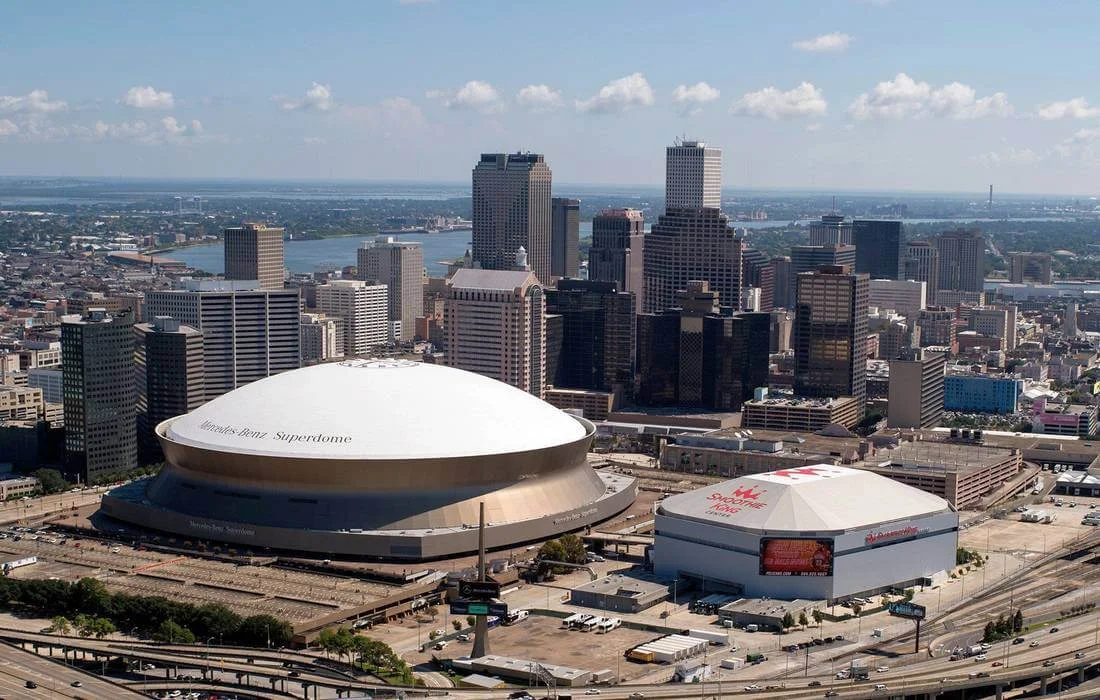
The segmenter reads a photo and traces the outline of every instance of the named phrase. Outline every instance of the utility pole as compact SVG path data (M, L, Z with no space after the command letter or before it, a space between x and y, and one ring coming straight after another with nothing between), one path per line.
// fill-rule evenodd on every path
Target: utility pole
M490 651L488 636L487 616L479 615L475 617L475 634L472 657L478 658L488 655ZM478 582L486 582L485 555L485 541L484 537L485 525L485 505L483 501L479 503L478 555Z

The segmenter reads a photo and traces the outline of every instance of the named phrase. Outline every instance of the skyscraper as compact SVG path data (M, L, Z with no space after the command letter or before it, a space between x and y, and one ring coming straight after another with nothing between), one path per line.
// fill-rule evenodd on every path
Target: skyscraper
M1029 282L1043 284L1050 284L1052 280L1051 257L1049 253L1022 252L1011 252L1009 256L1009 283L1022 283Z
M73 315L63 317L61 329L63 388L63 408L65 423L65 467L67 472L87 483L95 483L110 472L124 472L138 465L134 378L134 351L133 318L126 312L113 317L102 309L91 308L85 317Z
M862 220L858 219L852 222L852 242L856 247L855 273L868 273L871 279L887 279L894 280L901 279L903 270L903 260L902 223L897 221Z
M579 271L579 213L580 199L552 198L551 232L551 275L556 278L577 278Z
M772 258L771 263L774 278L773 307L778 308L789 309L793 307L793 292L794 284L792 280L792 270L793 264L790 256L777 256Z
M155 433L156 426L162 421L185 414L201 406L205 401L205 383L203 337L200 332L169 317L156 317L152 323L135 324L135 351L134 356L137 411L138 447L143 464L163 461L163 454Z
M833 266L798 274L794 332L795 362L794 389L796 394L811 397L830 397L853 396L862 404L866 396L867 322L869 278L866 273L850 273L843 267Z
M975 292L982 292L984 283L984 259L985 241L980 229L960 229L941 233L935 240L939 259L939 290Z
M907 245L904 263L904 279L926 282L926 295L928 304L934 304L936 299L936 292L939 288L939 253L937 248L932 244L926 241L912 241Z
M446 340L446 365L474 372L505 382L541 398L545 390L546 346L546 330L544 325L545 301L542 287L532 271L459 269L448 281L444 309L444 325Z
M851 245L830 245L819 246L792 246L790 250L790 264L788 297L791 309L796 302L795 298L798 276L805 272L815 271L824 266L847 266L850 272L854 270L857 252L855 247Z
M740 307L746 310L765 312L771 311L774 307L775 291L775 269L771 259L759 250L746 247L743 251L743 275L742 289L746 292L753 287L759 290L759 306L755 308L747 308L743 303Z
M361 280L335 280L317 288L317 308L329 316L338 317L342 320L344 332L344 356L370 355L378 346L385 345L390 339L388 287L380 282L372 284Z
M388 319L395 327L400 323L400 333L394 335L397 342L410 342L415 336L416 318L423 315L424 275L423 247L417 242L396 241L392 236L384 240L366 244L357 251L358 280L385 284L388 291Z
M839 215L823 215L820 221L809 224L809 245L815 246L828 245L849 245L853 244L852 235L852 222L846 221L844 217Z
M682 141L666 148L666 213L676 209L721 208L721 149L707 146L702 141Z
M517 249L526 248L531 267L542 284L549 283L551 276L551 172L542 154L521 153L511 154L482 154L472 173L473 261L483 269L496 270L513 270Z
M677 290L686 289L690 280L707 281L711 290L719 294L720 305L738 309L740 304L742 281L742 256L743 242L729 223L729 219L716 208L700 209L676 209L662 215L645 238L644 261L644 308L649 312L657 312L675 306Z
M158 316L168 316L203 333L204 345L205 396L208 401L238 387L279 372L300 367L299 296L297 290L262 290L255 281L188 280L180 282L180 290L146 292L144 318L148 322Z
M554 375L547 374L546 381L558 388L586 389L609 392L617 392L629 397L633 394L636 319L633 293L618 291L614 282L583 280L560 280L556 289L546 289L546 315L559 315L562 320L561 344Z
M261 290L279 290L283 288L284 276L284 257L283 228L269 227L262 223L246 223L239 227L226 228L223 232L224 242L224 271L226 280L259 280Z
M644 221L640 211L633 209L607 209L594 216L592 224L592 244L589 255L589 279L594 281L613 282L619 291L633 293L635 297L636 311L643 311L644 282L643 263L644 251Z
M331 359L342 357L344 353L344 336L343 319L322 313L301 313L299 327L302 365L305 366Z
M934 428L940 423L944 409L944 393L946 354L926 351L917 349L909 358L890 361L889 390L887 425L892 428Z

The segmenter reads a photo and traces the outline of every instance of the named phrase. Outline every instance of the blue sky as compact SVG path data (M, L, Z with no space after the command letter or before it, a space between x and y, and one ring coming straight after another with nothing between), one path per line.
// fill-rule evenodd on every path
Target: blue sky
M0 12L0 174L276 178L466 180L479 152L523 149L545 152L558 183L658 184L663 176L663 147L680 133L723 147L725 187L982 191L992 182L1002 192L1100 194L1100 92L1094 32L1100 21L1100 2L873 0L734 2L435 0L360 0L356 2L36 2L7 3Z

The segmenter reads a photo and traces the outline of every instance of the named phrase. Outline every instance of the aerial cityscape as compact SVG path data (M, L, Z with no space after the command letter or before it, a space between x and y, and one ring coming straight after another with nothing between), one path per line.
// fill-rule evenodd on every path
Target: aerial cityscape
M1004 4L992 26L984 8L885 0L818 3L563 3L553 6L453 0L150 6L50 2L13 8L1 34L0 191L0 698L453 698L457 700L607 700L1100 698L1100 110L1085 27L1100 19L1100 7L1078 2L1052 8Z

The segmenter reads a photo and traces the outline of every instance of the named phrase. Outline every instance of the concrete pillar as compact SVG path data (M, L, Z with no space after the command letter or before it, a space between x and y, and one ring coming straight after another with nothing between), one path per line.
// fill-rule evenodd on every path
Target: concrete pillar
M995 689L995 700L1003 700L1003 686L997 685Z
M1085 667L1081 666L1077 672L1077 683L1080 684L1084 682L1085 678Z
M1050 676L1048 675L1042 675L1040 681L1040 695L1046 695L1047 693Z

